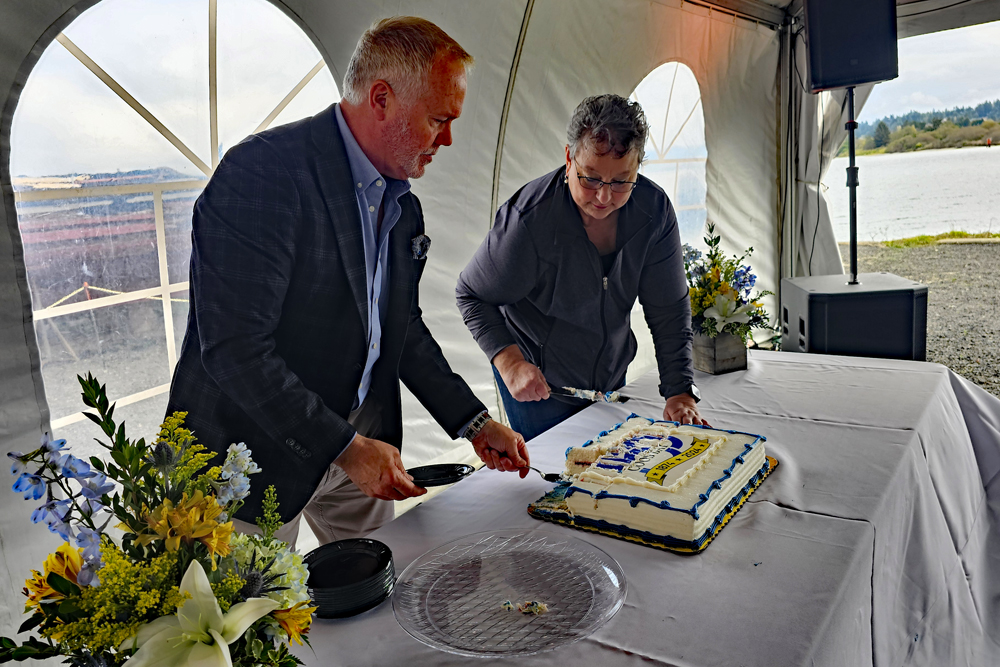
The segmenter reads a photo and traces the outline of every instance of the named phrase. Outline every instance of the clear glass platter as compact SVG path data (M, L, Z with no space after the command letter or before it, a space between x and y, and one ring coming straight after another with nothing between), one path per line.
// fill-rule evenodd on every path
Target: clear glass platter
M626 580L620 565L607 553L583 540L551 532L507 530L475 533L428 551L407 567L397 582L392 598L395 617L405 631L428 646L455 654L482 657L528 655L558 648L592 634L618 612L626 596ZM533 601L547 605L547 611L540 614L521 613L516 606Z

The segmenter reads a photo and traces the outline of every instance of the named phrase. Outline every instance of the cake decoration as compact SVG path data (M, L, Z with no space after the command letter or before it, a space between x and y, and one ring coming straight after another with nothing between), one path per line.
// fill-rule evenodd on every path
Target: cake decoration
M568 448L566 455L565 482L528 508L529 513L536 517L680 552L701 551L778 463L766 455L763 436L746 433L644 418L633 414L628 419L581 446Z

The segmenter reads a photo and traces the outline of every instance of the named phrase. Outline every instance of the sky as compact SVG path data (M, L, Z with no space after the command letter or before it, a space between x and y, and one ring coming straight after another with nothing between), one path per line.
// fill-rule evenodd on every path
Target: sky
M902 39L898 42L899 78L876 85L858 117L859 121L871 122L889 115L900 115L912 110L919 111L943 110L959 106L973 106L983 101L1000 99L1000 22L985 24Z
M58 42L51 43L32 72L15 111L12 127L11 174L16 177L140 169L167 166L194 177L202 174L196 167ZM202 0L102 0L64 30L66 35L207 164L211 164L208 79L208 1ZM298 27L267 0L220 0L218 4L218 75L219 131L223 152L251 132L322 58L317 49ZM338 88L328 68L324 67L273 122L273 126L317 113L339 99Z
M58 43L48 46L29 78L13 118L11 171L14 177L171 167L191 176L201 175L197 168ZM207 0L102 0L69 26L65 33L206 163L211 162L208 110ZM299 28L267 0L219 0L218 64L219 128L223 151L247 135L321 58L319 52ZM899 45L899 79L877 85L858 118L868 122L888 115L974 104L1000 98L1000 22L900 40ZM699 97L695 79L684 66L676 81L667 133L659 116L665 108L669 85L640 87L644 105L648 105L659 136L672 135ZM316 113L339 99L338 84L325 66L272 124L284 123ZM703 120L697 111L671 150L671 157L703 149ZM673 80L674 64L663 65L663 81Z

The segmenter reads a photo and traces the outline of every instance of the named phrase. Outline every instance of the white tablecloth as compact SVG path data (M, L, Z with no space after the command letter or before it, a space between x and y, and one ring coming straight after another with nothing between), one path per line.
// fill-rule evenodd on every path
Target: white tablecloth
M780 465L701 555L681 556L577 530L572 535L601 547L621 563L628 581L628 596L620 612L593 636L552 652L518 659L519 664L730 666L1000 665L1000 400L936 364L800 354L751 352L748 371L696 378L703 394L702 412L714 426L762 434ZM493 528L572 531L528 517L525 507L552 487L534 474L525 479L484 469L371 535L391 547L398 573L426 550L465 535ZM311 634L313 650L297 651L309 665L358 665L403 666L468 664L470 659L427 648L398 627L389 603L351 619L315 622ZM659 418L663 413L652 372L622 390L635 398L625 406L595 405L530 443L532 462L544 471L560 471L566 446L582 443L633 413Z

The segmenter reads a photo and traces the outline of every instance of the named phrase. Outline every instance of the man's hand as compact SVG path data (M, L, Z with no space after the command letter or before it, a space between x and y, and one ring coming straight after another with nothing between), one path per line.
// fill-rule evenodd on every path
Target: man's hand
M499 372L508 390L516 401L522 402L537 401L548 399L549 395L548 383L538 367L525 360L517 345L511 345L500 352L493 358L492 362Z
M700 416L695 399L687 393L672 396L667 399L663 413L664 419L668 421L674 421L684 424L690 424L710 426L708 422Z
M522 436L509 428L495 421L490 419L472 442L475 451L488 468L504 471L517 471L522 479L528 474L530 462L526 444Z
M365 495L384 500L402 500L406 498L423 495L427 490L415 485L403 466L399 452L396 448L382 441L366 438L358 434L334 462L340 467Z

